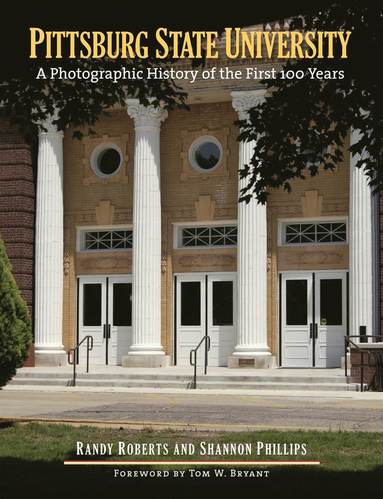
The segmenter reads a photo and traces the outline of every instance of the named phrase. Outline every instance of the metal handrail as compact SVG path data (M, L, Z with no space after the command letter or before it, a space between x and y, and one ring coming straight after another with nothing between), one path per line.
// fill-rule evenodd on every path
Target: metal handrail
M72 379L71 386L76 386L76 367L78 363L79 355L79 349L82 344L86 341L86 350L87 354L86 367L86 372L89 373L89 353L93 348L93 337L90 335L86 335L76 346L68 351L68 364L73 365L73 375Z
M208 353L210 350L211 343L210 336L204 335L199 343L195 348L190 351L190 355L189 360L191 366L194 366L194 370L193 381L191 386L192 390L197 388L197 352L201 345L206 341L205 350L205 357L204 372L205 376L207 373L208 357Z
M372 338L376 341L379 337L380 340L383 336L379 335L347 335L344 337L345 341L345 357L344 355L345 363L345 376L347 377L348 366L347 359L347 350L350 345L354 348L359 352L361 356L360 377L360 389L362 393L364 390L364 354L367 353L368 355L368 363L370 366L370 361L371 353L373 353L373 349L362 349L354 342L349 338L359 338L361 343L368 343L368 341L361 341L368 338ZM374 341L370 342L374 344ZM369 388L369 384L367 388Z

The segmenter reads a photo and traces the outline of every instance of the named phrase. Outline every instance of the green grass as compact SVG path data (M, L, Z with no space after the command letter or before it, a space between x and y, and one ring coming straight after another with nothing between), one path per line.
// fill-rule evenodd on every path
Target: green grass
M158 456L124 456L112 455L113 459L173 460L186 459L196 460L201 459L216 459L229 460L241 459L248 460L297 459L320 460L324 469L333 470L370 470L383 463L383 433L343 432L293 431L265 431L242 433L207 433L171 431L133 431L125 429L109 429L86 426L78 427L67 425L30 423L32 424L18 424L0 430L0 458L14 458L18 459L49 461L79 458L75 455L76 441L89 442L113 442L116 448L119 441L129 442L166 443L170 451L168 455ZM280 443L306 443L308 452L306 456L267 456L263 455L239 456L201 456L198 450L200 441L216 443L228 443L232 442L251 443L255 449L257 441ZM196 455L174 456L172 450L176 443L194 443L197 450ZM83 459L95 459L91 456L84 456Z
M40 497L67 497L71 499L92 493L92 497L105 497L105 493L113 492L120 493L153 486L153 480L113 479L113 467L77 467L63 466L64 459L80 459L75 453L77 440L84 442L127 442L168 444L171 453L165 456L112 456L112 459L217 459L227 460L244 459L256 460L267 459L294 459L321 460L321 466L308 468L298 467L286 469L270 468L270 479L263 480L240 479L241 487L247 487L251 490L268 493L279 493L283 489L283 497L301 497L300 493L321 498L328 485L330 492L348 493L348 497L382 497L373 493L378 491L383 480L383 433L295 431L265 431L242 433L207 433L172 431L138 431L80 426L32 423L28 424L3 425L0 429L0 497L19 497L10 493L17 490L20 495L31 488L40 487ZM191 456L173 456L172 451L175 443L193 443L198 450L200 441L216 443L234 442L251 443L255 446L257 441L281 443L306 443L308 452L306 456L290 457L256 455L246 456L200 456L198 452ZM189 488L191 480L172 480L170 490L168 480L162 480L156 485L158 494L163 486L165 492L181 486L183 497L190 497L192 490L200 488L205 492L211 487L236 487L239 479L215 480L203 480L193 481L193 487ZM48 488L55 491L54 495L44 495L44 490ZM175 495L165 493L163 497L180 497ZM98 459L91 456L85 456L81 459ZM355 495L359 489L361 495Z

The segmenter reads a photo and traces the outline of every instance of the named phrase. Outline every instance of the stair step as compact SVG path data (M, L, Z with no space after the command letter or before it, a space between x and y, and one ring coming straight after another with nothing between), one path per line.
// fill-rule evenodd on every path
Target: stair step
M16 375L7 385L14 385L37 386L47 386L45 385L54 386L70 386L71 377L61 378L60 379L56 378L52 379L53 378L20 378Z
M211 381L197 381L197 387L201 389L254 389L309 390L307 391L318 390L334 391L341 390L355 390L354 386L345 383L341 384L330 384L326 383L306 384L270 382L223 382L219 383ZM175 388L185 388L191 383L191 379L183 383L176 381L157 381L141 380L129 380L125 381L117 380L77 380L77 386L84 386L129 387Z
M280 390L328 391L356 391L356 385L344 383L305 383L269 381L263 382L249 382L227 381L217 382L209 380L198 380L197 385L199 389L216 389ZM191 377L183 380L168 380L126 379L81 379L77 378L77 386L81 387L130 388L180 388L185 389L190 387ZM63 379L39 378L27 378L21 379L16 377L8 384L22 386L70 386L70 378Z
M345 384L345 377L341 376L337 377L323 376L318 377L302 376L298 375L290 376L276 375L264 376L260 375L248 376L229 376L209 375L202 375L198 376L199 380L206 380L214 382L243 382L266 382L301 383L320 383ZM100 379L101 375L103 380L112 380L133 381L137 380L170 381L174 381L187 382L192 378L192 374L188 375L184 374L175 375L169 374L131 374L127 372L122 374L90 373L77 373L77 379L85 380ZM35 372L19 372L14 379L49 379L66 380L72 377L72 373L57 373Z

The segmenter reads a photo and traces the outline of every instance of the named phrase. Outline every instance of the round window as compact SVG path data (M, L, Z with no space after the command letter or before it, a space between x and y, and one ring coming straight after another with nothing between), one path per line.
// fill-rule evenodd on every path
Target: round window
M220 163L222 156L222 148L220 142L215 137L209 136L205 136L194 141L189 150L189 160L193 168L198 171L207 172L216 168Z
M91 161L91 165L93 170L98 176L103 177L108 177L116 174L120 167L122 162L122 155L119 149L116 145L112 144L103 144L97 147L96 147L92 154Z

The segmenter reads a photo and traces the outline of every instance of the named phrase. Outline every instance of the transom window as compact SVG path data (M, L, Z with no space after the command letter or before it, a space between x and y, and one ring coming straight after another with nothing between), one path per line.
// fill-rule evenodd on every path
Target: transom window
M220 226L190 227L184 227L180 228L180 246L183 247L218 247L216 246L232 247L237 245L237 225L222 225Z
M345 222L314 222L312 223L287 223L284 225L283 236L283 243L287 245L304 244L323 244L347 242L347 227Z
M133 244L133 234L132 230L101 230L99 231L91 230L82 232L81 245L81 250L104 250L127 249L131 249Z

